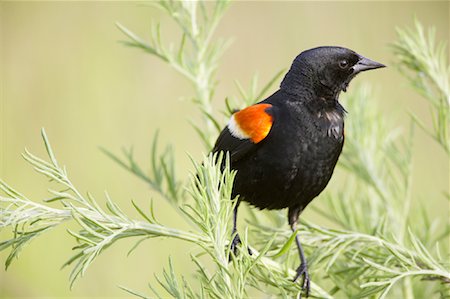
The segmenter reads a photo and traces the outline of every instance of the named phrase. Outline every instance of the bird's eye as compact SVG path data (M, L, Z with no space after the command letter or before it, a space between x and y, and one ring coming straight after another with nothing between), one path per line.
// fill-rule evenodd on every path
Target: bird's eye
M341 60L339 63L340 68L344 69L347 68L348 64L348 61L346 60Z

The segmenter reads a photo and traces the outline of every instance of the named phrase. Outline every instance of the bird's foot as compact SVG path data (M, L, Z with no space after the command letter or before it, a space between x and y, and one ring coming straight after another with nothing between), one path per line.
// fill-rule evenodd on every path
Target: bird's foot
M296 282L301 275L302 277L302 290L304 291L306 298L309 296L310 290L310 278L309 276L307 264L302 262L298 268L297 267L295 278L294 276L293 282Z
M241 240L240 239L239 234L235 234L235 235L231 243L230 250L231 253L232 251L235 256L237 255L237 246L241 244Z
M239 236L239 234L235 234L235 235L231 243L230 248L230 253L232 252L234 255L235 256L237 255L238 249L237 247L242 244L241 240ZM252 251L251 250L248 246L247 248L249 255L252 255ZM229 257L229 260L231 260L231 254Z

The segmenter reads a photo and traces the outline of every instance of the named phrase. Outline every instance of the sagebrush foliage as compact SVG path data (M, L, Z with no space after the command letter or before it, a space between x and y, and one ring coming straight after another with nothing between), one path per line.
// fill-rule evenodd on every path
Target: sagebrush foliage
M429 219L426 209L410 210L412 200L411 183L414 124L418 124L449 154L449 67L445 58L445 45L435 45L433 30L427 33L417 21L415 29L398 31L398 41L392 45L398 59L397 65L418 92L429 102L433 120L431 128L414 116L408 138L402 138L380 115L368 87L359 88L345 99L350 115L346 122L346 142L339 166L346 170L347 182L340 190L328 190L322 197L328 209L318 211L334 221L339 229L331 229L305 222L298 231L309 256L313 281L311 297L324 298L342 297L361 298L371 297L422 298L434 294L449 296L450 272L448 262L449 223L444 219ZM242 236L244 249L248 244L254 253L251 257L245 249L228 262L231 221L234 199L230 198L234 174L229 168L227 157L206 156L201 164L193 160L194 173L185 179L176 178L173 145L168 145L160 154L157 133L154 137L148 172L135 160L131 151L124 151L124 159L104 150L115 161L145 182L174 208L191 226L189 231L167 226L157 220L157 210L145 209L131 202L143 219L135 219L125 214L106 193L104 207L88 193L82 192L72 184L64 167L58 163L44 129L42 135L48 156L45 160L25 151L23 157L38 172L60 186L50 190L50 197L43 203L36 203L0 180L0 188L5 196L0 196L0 229L12 231L11 238L0 242L0 250L11 250L6 262L7 268L25 244L54 227L71 221L77 224L77 229L69 232L77 243L74 254L65 265L72 267L70 282L74 283L100 254L119 239L134 237L137 246L144 240L153 237L167 237L189 242L196 245L192 258L199 287L191 286L192 277L179 275L172 261L157 281L168 293L163 295L150 285L150 290L158 299L168 295L175 298L242 298L257 294L273 297L293 298L301 294L300 284L291 282L294 272L291 267L297 264L295 249L291 247L294 237L286 225L284 212L251 214L247 231ZM179 25L181 36L180 44L165 46L159 24L153 25L150 42L143 40L122 25L117 25L129 38L124 44L138 48L164 61L192 83L196 91L192 101L203 114L203 123L191 123L208 150L223 123L223 114L213 113L211 104L216 84L215 72L227 41L213 38L215 29L229 4L228 0L213 3L162 1L154 4L164 11ZM248 92L237 82L240 102L227 99L225 116L233 110L260 100L282 73L281 72L259 90L255 76ZM206 255L214 265L214 269L207 268L197 256ZM227 167L221 172L213 161L225 159ZM122 286L129 293L142 298L151 297ZM50 202L60 202L59 208L50 206Z

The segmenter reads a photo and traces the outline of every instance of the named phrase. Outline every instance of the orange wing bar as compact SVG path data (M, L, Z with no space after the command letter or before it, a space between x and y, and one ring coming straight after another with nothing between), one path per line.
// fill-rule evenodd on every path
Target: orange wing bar
M238 135L239 138L244 137L250 138L253 143L257 143L264 139L269 133L273 123L273 117L265 111L273 105L268 104L257 104L243 109L233 114L231 121L232 123L234 121L236 126L234 129L237 131L235 135Z

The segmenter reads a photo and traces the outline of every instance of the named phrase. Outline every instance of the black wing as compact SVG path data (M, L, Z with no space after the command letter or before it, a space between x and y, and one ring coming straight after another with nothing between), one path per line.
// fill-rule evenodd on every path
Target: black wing
M237 161L251 152L258 147L258 144L253 143L250 139L240 139L233 136L228 128L229 127L225 127L220 134L212 151L214 153L222 151L230 153L230 162L232 163Z

